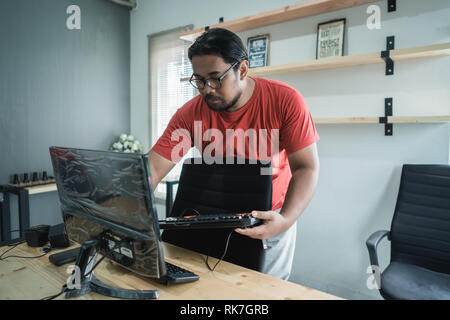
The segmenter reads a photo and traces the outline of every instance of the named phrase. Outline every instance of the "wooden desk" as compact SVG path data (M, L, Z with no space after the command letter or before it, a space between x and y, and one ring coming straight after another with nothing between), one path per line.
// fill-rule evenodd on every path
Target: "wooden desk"
M342 299L329 294L276 278L223 261L219 263L214 272L208 270L204 262L204 255L168 244L164 243L165 256L167 261L192 271L201 277L198 281L182 284L175 284L167 286L137 275L117 265L112 265L106 258L95 270L96 276L104 282L121 288L150 290L157 288L159 292L159 299L180 300L207 300L211 299L220 300L229 300L246 299L251 300L300 299L319 300ZM28 259L10 258L0 261L0 299L40 299L58 293L69 276L66 272L68 265L57 267L51 264L48 259L48 255L68 249L54 250L42 258ZM25 242L10 251L5 255L36 256L41 254L40 248L28 247ZM115 299L95 293L91 293L76 299ZM211 257L208 264L213 265L217 260ZM1 247L0 254L6 251L10 247ZM65 299L63 294L56 299Z

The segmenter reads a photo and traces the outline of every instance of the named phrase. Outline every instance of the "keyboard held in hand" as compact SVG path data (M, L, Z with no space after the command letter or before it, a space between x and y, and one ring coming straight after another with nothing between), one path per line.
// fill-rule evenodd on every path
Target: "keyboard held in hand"
M261 224L261 220L255 218L248 213L235 213L233 214L222 214L200 215L173 217L169 217L164 220L159 220L159 225L160 229L193 229L216 228L242 228L255 226Z

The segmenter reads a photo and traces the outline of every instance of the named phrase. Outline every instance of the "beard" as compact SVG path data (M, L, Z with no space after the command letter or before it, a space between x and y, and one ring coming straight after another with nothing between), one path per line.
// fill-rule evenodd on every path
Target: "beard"
M210 94L208 94L203 97L207 105L211 110L216 111L227 111L233 107L237 102L241 96L242 95L242 91L240 90L235 96L231 102L230 103L226 103L226 101L222 98L214 96Z

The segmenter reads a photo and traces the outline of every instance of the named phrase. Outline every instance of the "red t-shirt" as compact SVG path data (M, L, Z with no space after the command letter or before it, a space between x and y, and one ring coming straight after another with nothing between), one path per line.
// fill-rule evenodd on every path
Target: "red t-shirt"
M258 160L267 160L270 155L272 162L273 187L272 210L276 210L282 207L291 176L287 155L304 148L319 140L311 115L302 96L297 90L286 84L277 81L253 77L255 81L255 89L249 101L240 109L234 112L219 112L211 110L207 105L202 96L198 95L179 108L170 121L167 128L152 149L160 155L173 162L178 162L190 148L195 146L204 155L209 154L213 156L241 157L254 159L255 153Z

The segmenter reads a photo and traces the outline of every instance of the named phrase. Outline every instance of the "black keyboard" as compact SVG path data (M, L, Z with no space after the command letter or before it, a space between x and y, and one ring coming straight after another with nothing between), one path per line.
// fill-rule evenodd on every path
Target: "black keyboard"
M253 217L247 213L240 213L236 214L223 214L201 215L191 216L173 217L169 217L164 220L159 220L159 225L160 229L193 229L216 228L242 228L249 227L261 224L261 220Z
M167 273L165 279L168 283L182 283L195 281L199 279L198 275L192 272L172 264L166 261L166 263L165 261Z

